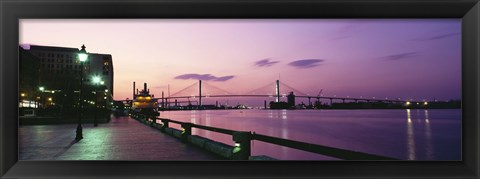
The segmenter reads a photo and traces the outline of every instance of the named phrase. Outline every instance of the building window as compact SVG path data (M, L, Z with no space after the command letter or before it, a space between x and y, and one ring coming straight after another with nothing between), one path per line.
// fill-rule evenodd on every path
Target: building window
M103 62L103 69L102 67L103 71L103 75L109 75L109 63L108 59L104 59Z

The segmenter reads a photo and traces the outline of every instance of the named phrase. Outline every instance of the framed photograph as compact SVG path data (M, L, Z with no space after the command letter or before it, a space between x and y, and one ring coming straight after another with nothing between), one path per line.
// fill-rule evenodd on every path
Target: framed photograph
M180 2L150 1L141 2L119 1L92 2L88 1L31 1L7 2L2 3L2 72L1 89L2 159L1 176L8 178L43 177L80 178L103 177L180 177L247 178L266 177L283 178L300 177L323 178L327 177L438 178L479 178L478 132L479 28L479 1L432 1L418 2L406 1L260 1L232 2L228 1Z

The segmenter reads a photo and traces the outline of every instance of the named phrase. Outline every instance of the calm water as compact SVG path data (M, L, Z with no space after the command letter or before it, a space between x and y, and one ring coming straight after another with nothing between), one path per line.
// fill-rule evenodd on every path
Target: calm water
M353 150L408 160L461 160L461 109L439 109L419 110L413 109L411 110L216 110L194 111L167 111L161 113L161 117L186 122L235 130L252 131L261 134L312 143L345 149ZM280 146L254 141L252 145L252 155L267 155L275 158L287 160L336 160L329 157ZM234 146L231 136L193 128L192 133L225 143ZM177 124L169 124L174 128L181 129Z

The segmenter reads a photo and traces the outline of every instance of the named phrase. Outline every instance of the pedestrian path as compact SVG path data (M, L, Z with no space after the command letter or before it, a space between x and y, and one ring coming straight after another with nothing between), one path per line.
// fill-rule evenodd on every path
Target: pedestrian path
M96 128L91 124L83 124L83 139L77 142L74 141L76 128L77 124L54 125L19 126L19 160L131 160L210 160L220 160L222 159L194 146L182 143L177 139L162 133L155 129L145 125L129 117L112 117L111 122L104 124L99 124Z

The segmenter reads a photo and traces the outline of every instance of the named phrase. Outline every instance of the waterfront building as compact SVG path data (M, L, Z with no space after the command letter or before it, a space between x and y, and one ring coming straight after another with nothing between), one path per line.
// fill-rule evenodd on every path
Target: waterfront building
M38 103L37 97L40 97L37 90L39 85L38 77L39 75L39 66L40 60L35 56L34 56L27 51L20 47L19 48L19 59L22 59L19 62L19 69L20 73L19 78L19 107L25 107L36 108Z
M24 47L20 47L20 54L24 54L19 56L20 66L25 66L25 68L20 68L20 93L33 93L31 92L41 93L36 95L40 98L38 107L59 106L65 107L69 106L74 107L78 104L74 101L78 98L79 85L81 65L77 55L80 49L76 48L47 46L31 45ZM113 70L112 56L108 54L88 53L88 59L84 64L84 90L88 91L97 90L101 86L102 91L94 97L90 97L90 104L97 100L97 104L103 104L99 107L110 108L113 101L113 81L114 77ZM102 84L94 84L93 79L94 76L100 77L103 82ZM35 79L30 79L32 72L37 74ZM39 92L40 85L44 90ZM88 97L91 93L84 93ZM99 99L94 100L95 97ZM38 62L32 63L34 61Z

